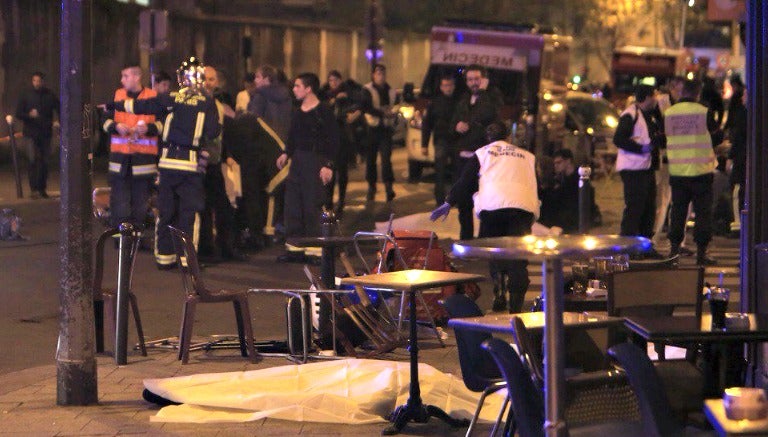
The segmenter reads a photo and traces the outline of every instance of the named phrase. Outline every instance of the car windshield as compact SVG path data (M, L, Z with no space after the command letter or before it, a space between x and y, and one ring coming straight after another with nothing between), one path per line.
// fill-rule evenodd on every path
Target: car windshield
M577 119L580 125L588 127L606 127L615 128L618 122L618 111L606 101L601 99L579 98L569 98L567 101L567 107L570 114Z

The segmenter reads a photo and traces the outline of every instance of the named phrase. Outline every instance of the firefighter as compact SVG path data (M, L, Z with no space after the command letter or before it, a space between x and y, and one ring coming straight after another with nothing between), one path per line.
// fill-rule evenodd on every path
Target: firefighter
M191 57L182 63L177 72L180 90L169 95L143 100L128 99L108 105L119 111L130 113L151 114L167 113L163 127L162 137L163 145L158 165L159 171L159 188L158 199L159 215L156 230L155 256L158 269L168 270L177 266L177 257L168 226L173 226L194 237L198 227L198 214L204 206L203 179L209 156L220 156L220 150L216 150L218 143L211 141L219 135L221 128L214 98L203 92L204 65L197 57ZM187 263L183 257L179 257L183 266Z
M111 189L110 202L110 224L115 227L124 222L130 222L137 229L143 229L147 217L148 203L152 183L157 173L158 134L162 129L162 123L152 114L134 114L123 111L114 111L106 114L107 118L103 125L104 132L110 134L109 183ZM127 65L121 72L121 83L123 87L115 91L114 101L123 101L130 98L140 100L156 97L157 92L141 85L141 67L134 65Z

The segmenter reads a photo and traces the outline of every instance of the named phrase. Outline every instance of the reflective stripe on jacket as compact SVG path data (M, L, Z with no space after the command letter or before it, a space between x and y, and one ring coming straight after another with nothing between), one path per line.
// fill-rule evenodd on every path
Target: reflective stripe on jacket
M128 171L122 166L130 166L132 176L154 176L157 172L156 164L158 152L158 136L149 136L121 135L114 132L111 136L110 146L109 173L122 173ZM121 123L133 128L142 123L147 125L155 124L158 130L162 130L162 124L156 120L155 115L141 114L135 114L123 111L115 111L114 120L107 120L104 125L104 130L108 131L114 123ZM144 87L136 99L148 99L156 97L156 91ZM114 101L123 101L131 99L124 88L116 90L114 97Z
M711 136L707 127L707 108L700 104L692 102L680 102L670 107L664 114L665 120L665 130L667 138L667 154L669 165L669 172L671 176L693 177L713 172L716 166L716 159L712 146Z

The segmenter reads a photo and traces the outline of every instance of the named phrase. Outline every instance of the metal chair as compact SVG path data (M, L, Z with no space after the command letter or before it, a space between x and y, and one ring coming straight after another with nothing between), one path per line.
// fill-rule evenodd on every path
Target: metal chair
M95 262L93 276L93 296L96 344L96 351L100 353L104 352L104 343L105 323L106 321L106 332L114 336L116 325L117 298L115 289L103 287L104 263L104 251L106 242L112 240L120 231L116 228L112 228L103 232L97 241L95 252ZM128 300L132 313L137 332L139 346L142 356L147 356L145 340L136 295L129 290ZM133 238L130 256L131 265L129 283L132 277L135 257L139 242L138 238Z
M530 372L524 365L520 357L508 343L500 339L492 338L483 342L482 347L492 355L507 383L509 397L511 404L509 421L514 420L517 433L520 437L544 437L544 426L545 418L544 401L542 392L534 383ZM634 421L613 421L577 426L568 426L568 435L573 437L584 436L645 436L641 424Z
M485 400L488 395L506 387L506 383L497 367L490 356L481 347L482 342L493 337L489 334L484 332L461 329L455 329L456 340L463 382L468 389L475 392L482 392L475 412L465 435L470 436L476 423ZM474 301L461 294L455 294L445 299L443 305L450 318L475 317L484 315L482 311ZM495 435L509 400L506 398L493 429L490 435Z
M609 348L608 352L624 369L639 402L643 427L646 436L657 437L699 435L715 435L714 432L708 432L689 427L685 427L677 421L673 415L670 403L658 374L647 353L634 344L628 343L622 343Z
M387 234L371 232L357 232L354 236L354 246L357 254L367 272L377 272L381 273L389 271L385 254L385 251L388 243L393 247L394 255L393 265L395 266L399 263L402 269L407 269L411 268L404 259L396 241L391 235ZM360 248L359 242L361 238L371 238L371 237L382 240L382 246L378 255L378 263L375 269L371 269L364 257ZM446 347L435 321L423 297L422 292L417 292L416 295L418 302L426 312L427 318L427 325L434 331L435 335L442 347ZM398 333L402 332L402 324L405 312L405 306L407 302L407 298L403 292L400 299L398 315L396 319L387 305L385 306L389 319L396 323ZM436 235L433 231L430 236L427 254L436 240ZM427 265L428 257L425 257L424 265L420 268L426 269ZM381 292L379 292L380 299L382 297ZM385 300L379 299L383 304Z
M201 277L197 254L192 239L182 231L169 225L176 251L186 257L187 265L180 268L185 296L184 308L179 339L179 352L178 357L185 365L188 360L196 307L198 303L216 303L231 302L234 307L241 353L242 357L250 357L252 362L256 361L257 356L254 344L252 325L248 303L247 291L233 291L221 289L213 291L206 288Z

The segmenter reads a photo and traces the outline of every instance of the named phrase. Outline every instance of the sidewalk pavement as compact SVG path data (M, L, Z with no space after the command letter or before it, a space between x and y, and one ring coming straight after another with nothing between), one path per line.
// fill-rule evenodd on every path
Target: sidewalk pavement
M141 357L136 351L129 354L128 365L116 366L112 357L98 356L98 404L90 406L56 406L56 366L52 364L28 369L0 376L0 419L2 423L0 435L39 436L112 436L129 434L136 435L252 436L291 435L336 436L378 436L387 424L351 425L294 422L267 418L247 423L191 424L157 423L150 422L150 418L160 407L142 400L143 379L181 376L202 373L244 371L291 364L287 359L276 357L266 357L254 365L241 357L236 349L217 350L208 352L193 351L190 356L190 364L182 365L176 359L176 350L149 349L148 357ZM451 331L446 348L441 348L434 339L426 339L420 352L420 362L425 362L444 372L460 375L457 351ZM437 436L463 436L466 428L454 429L434 418L425 424L408 424L402 435ZM407 350L400 348L386 355L387 359L407 361ZM477 435L488 434L491 424L479 424L476 429Z

